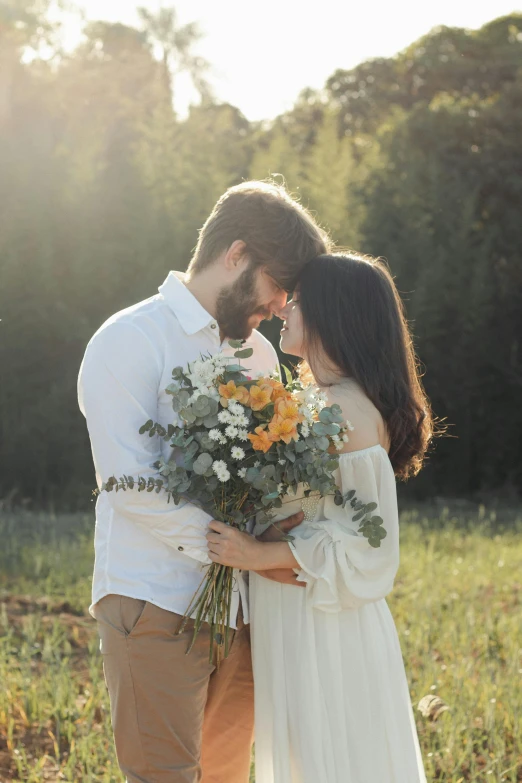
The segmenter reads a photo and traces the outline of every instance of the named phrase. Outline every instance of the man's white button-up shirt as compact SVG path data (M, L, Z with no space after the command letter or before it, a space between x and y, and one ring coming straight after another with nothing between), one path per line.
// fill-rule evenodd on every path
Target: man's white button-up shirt
M184 274L171 272L155 296L117 313L102 325L88 344L79 374L78 389L80 409L85 416L90 437L98 487L111 476L155 476L154 462L161 456L168 458L171 453L170 445L162 439L139 434L139 428L150 418L166 427L175 420L171 397L165 393L173 369L206 355L221 352L232 356L234 352L226 341L222 344L217 323L183 284ZM95 559L91 608L106 595L111 593L146 600L175 613L183 615L204 574L203 566L208 563L206 535L210 516L191 502L168 503L166 493L127 491L100 493L96 506ZM254 352L247 365L255 374L272 372L279 366L273 345L255 330L247 342ZM240 592L244 598L245 582L239 577L230 616L236 619ZM243 613L248 620L248 606L244 599Z

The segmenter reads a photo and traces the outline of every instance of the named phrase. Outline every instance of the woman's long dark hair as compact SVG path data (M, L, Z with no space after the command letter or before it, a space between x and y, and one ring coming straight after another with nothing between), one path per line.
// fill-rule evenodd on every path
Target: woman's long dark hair
M317 357L323 351L343 376L354 379L379 411L386 425L391 444L389 454L396 476L404 480L418 473L422 466L426 451L433 434L433 421L429 403L422 386L416 357L402 302L388 268L380 259L352 254L336 253L318 257L306 265L300 277L299 299L303 322L305 347L310 369L317 382L321 383Z

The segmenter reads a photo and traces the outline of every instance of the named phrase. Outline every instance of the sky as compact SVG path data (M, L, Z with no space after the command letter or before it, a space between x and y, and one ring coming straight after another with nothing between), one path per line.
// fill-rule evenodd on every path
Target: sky
M371 57L392 56L438 25L465 27L475 29L497 17L522 9L521 0L395 0L266 0L259 2L248 0L172 0L182 22L197 21L205 35L195 50L212 64L210 79L217 99L237 105L249 120L271 119L291 107L304 87L321 88L329 76L338 68L348 69ZM156 0L79 0L86 18L137 24L135 5L144 5L154 12L161 3ZM176 107L183 115L196 97L188 81L180 79L176 86ZM65 19L64 33L67 47L72 48L80 39L81 23L78 17L69 14Z

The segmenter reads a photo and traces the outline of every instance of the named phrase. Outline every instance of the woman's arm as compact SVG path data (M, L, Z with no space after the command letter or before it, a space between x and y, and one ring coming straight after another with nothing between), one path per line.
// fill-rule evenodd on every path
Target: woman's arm
M300 567L287 542L262 542L247 533L241 532L221 522L213 520L209 525L210 531L207 535L210 559L214 562L244 570L262 571L276 569L292 569Z

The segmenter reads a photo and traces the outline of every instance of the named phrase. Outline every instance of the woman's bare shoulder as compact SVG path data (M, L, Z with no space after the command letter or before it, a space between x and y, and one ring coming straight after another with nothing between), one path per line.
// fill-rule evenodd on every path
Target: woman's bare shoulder
M338 404L342 411L344 419L348 421L353 429L348 434L350 439L342 450L347 452L361 450L379 444L388 450L388 439L384 422L379 411L361 388L354 384L341 384L327 388L326 392L329 405Z

